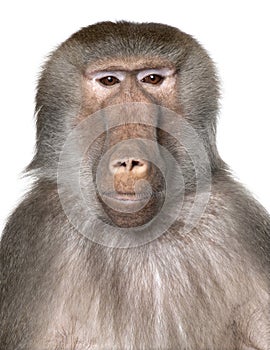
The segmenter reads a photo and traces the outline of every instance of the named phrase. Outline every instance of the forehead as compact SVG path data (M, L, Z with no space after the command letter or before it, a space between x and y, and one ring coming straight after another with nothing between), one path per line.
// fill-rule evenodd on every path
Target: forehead
M106 70L110 71L123 70L129 71L146 69L150 69L154 68L155 69L166 68L175 69L174 64L168 60L158 57L149 57L127 56L129 57L117 58L106 58L98 60L94 62L91 62L87 65L86 72L99 71Z

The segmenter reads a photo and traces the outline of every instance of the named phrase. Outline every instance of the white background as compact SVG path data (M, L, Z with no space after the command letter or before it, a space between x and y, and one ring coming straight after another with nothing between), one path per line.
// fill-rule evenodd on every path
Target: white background
M270 176L269 153L270 139L269 135L270 117L269 107L270 57L270 13L268 1L190 1L155 1L140 0L132 1L55 1L26 1L2 1L0 7L0 26L1 48L0 60L1 78L0 82L1 94L0 153L1 160L0 183L0 232L9 213L15 206L26 187L26 180L20 180L20 174L33 155L35 133L33 116L35 88L41 64L49 52L79 28L103 20L113 20L152 21L165 23L175 26L196 37L206 48L216 63L222 83L222 93L221 110L218 131L218 145L221 156L231 167L236 175L254 194L270 212L270 191L269 182Z

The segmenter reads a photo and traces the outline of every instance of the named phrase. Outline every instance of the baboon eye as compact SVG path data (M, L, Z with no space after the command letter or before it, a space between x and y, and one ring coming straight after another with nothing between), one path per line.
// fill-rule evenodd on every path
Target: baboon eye
M112 86L116 84L120 83L120 80L114 76L105 76L107 77L103 77L98 81L103 85L108 86Z
M161 83L164 79L165 78L161 76L156 74L151 74L147 76L142 79L141 82L151 84L157 84Z

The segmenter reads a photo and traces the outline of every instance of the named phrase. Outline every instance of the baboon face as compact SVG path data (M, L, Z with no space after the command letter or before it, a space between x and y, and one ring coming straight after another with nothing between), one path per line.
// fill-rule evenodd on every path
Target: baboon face
M96 206L103 209L97 215L119 227L136 227L149 223L160 211L166 198L173 197L173 183L178 184L182 181L187 188L194 186L195 171L185 146L179 143L179 137L189 138L190 143L195 143L191 136L186 136L179 119L177 134L173 134L177 124L167 116L169 110L181 116L199 134L213 169L219 159L215 146L215 120L217 109L218 90L213 66L207 54L193 38L171 27L153 24L135 24L122 22L116 24L110 23L102 23L82 29L61 45L48 62L40 81L37 97L38 127L37 154L29 169L38 169L48 176L55 176L62 148L73 129L81 127L81 134L77 133L77 144L86 139L80 151L86 153L82 161L84 178L80 180L95 198ZM103 125L94 137L91 133L98 123ZM171 160L176 160L181 168L181 175L177 174L177 164ZM172 186L168 195L168 185ZM165 131L164 126L172 128ZM172 157L167 156L167 150Z
M162 111L158 105L166 105L167 101L175 101L176 70L170 62L157 59L150 61L128 57L125 62L121 60L112 58L107 61L96 62L88 66L85 72L83 82L84 102L84 112L93 111L93 100L95 109L101 110L100 114L106 130L103 135L102 151L97 156L93 174L98 199L106 213L115 224L122 227L130 227L145 224L157 214L164 200L165 182L163 174L165 167L165 161L160 150L157 130L162 118ZM91 158L91 146L88 154Z

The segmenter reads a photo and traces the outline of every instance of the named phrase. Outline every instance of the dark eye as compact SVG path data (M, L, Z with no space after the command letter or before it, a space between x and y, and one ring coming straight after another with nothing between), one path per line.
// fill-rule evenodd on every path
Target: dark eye
M99 80L100 83L106 86L112 86L116 84L120 83L119 79L113 76L107 76L105 77L104 77L100 79Z
M155 74L151 74L145 77L141 80L143 83L154 84L158 84L162 82L164 78L162 76Z

